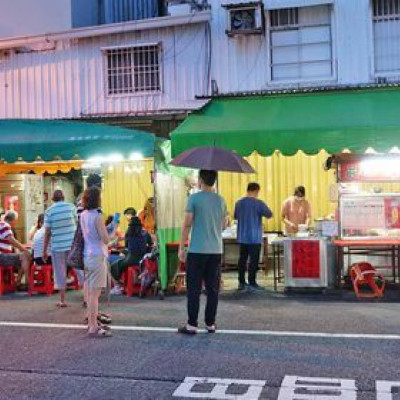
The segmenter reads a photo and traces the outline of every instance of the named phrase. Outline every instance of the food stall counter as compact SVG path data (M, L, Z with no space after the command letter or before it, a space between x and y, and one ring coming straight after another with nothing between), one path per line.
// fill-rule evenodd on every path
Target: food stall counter
M285 289L293 288L314 289L318 288L323 289L333 287L335 279L335 249L331 241L321 237L289 237L284 239L284 259L285 281Z

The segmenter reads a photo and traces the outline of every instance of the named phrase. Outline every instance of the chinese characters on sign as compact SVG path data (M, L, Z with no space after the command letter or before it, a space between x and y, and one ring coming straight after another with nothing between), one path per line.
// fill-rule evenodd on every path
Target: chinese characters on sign
M271 396L270 389L267 385L267 381L261 380L224 379L218 378L186 377L173 394L173 397L188 399L235 400L248 400L271 399L275 400L275 396ZM281 383L278 395L276 400L357 400L357 390L356 380L346 379L309 377L285 376ZM395 394L399 393L400 387L400 381L382 381L376 381L376 400L395 400Z
M368 159L370 160L352 161L341 163L338 172L338 178L339 182L395 182L400 180L400 170L399 166L400 160L382 159Z

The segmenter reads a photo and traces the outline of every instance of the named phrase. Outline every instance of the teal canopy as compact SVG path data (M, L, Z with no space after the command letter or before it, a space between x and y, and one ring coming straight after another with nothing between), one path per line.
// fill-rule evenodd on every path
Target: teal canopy
M0 120L0 157L8 162L14 162L20 159L29 162L39 157L45 161L49 161L59 158L64 160L79 159L85 160L95 156L105 156L115 153L121 154L127 159L131 153L140 153L144 157L153 157L155 149L155 138L153 134L137 130L124 128L101 124L60 120Z

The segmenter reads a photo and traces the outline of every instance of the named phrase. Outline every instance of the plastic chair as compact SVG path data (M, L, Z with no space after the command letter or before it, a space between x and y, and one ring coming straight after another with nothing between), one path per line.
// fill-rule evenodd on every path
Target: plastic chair
M365 262L361 262L352 265L350 269L350 277L357 297L361 298L382 297L385 289L386 283L382 275L378 273L374 267L370 264ZM362 286L367 286L371 289L372 293L362 293L360 290Z
M10 266L0 266L0 295L3 295L4 293L11 292L15 292L16 290L16 285L14 271L14 267Z
M73 278L72 282L71 282L67 284L67 288L77 290L81 289L81 285L80 285L78 277L76 272L74 268L68 268L67 272L67 276Z
M34 293L42 293L48 296L52 295L54 291L54 285L52 277L53 273L53 269L51 264L42 265L38 265L34 263L30 269L28 287L28 295L30 296Z
M187 287L186 276L186 263L182 262L180 262L178 266L178 269L174 277L174 290L175 294L179 294L183 291L185 291Z
M133 266L128 266L123 273L124 289L125 293L127 297L131 297L134 295L139 295L139 294L141 290L141 285L138 277L140 273L140 267L137 265L131 265Z

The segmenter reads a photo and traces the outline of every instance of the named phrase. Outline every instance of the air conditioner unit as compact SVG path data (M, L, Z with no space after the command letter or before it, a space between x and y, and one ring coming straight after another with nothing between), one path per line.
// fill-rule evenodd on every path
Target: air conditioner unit
M230 36L246 34L260 34L264 33L265 21L264 14L263 3L259 2L253 2L249 3L245 3L228 5L224 6L227 10L228 18L228 26L226 33Z

